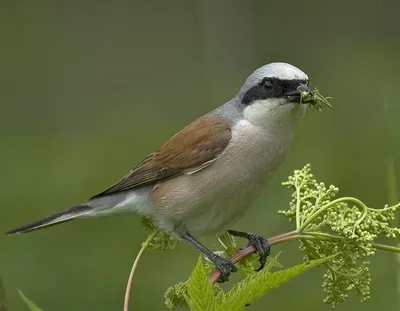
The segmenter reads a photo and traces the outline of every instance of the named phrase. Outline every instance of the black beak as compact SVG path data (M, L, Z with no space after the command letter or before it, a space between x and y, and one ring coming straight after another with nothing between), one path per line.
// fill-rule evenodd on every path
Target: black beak
M302 92L306 92L310 94L312 96L309 98L312 98L314 95L310 88L306 85L301 85L295 90L287 93L286 96L289 102L294 102L298 103L302 102L303 103L307 103L313 101L310 99L308 100L301 100L301 96Z

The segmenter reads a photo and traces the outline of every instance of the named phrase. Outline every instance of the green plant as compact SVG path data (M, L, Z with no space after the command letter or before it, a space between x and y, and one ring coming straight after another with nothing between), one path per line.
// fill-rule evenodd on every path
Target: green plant
M358 199L351 197L337 197L339 189L332 185L328 187L323 183L317 181L311 173L310 165L306 165L303 169L295 171L283 185L293 191L289 209L279 212L295 225L295 230L269 238L270 245L274 245L292 240L300 240L299 250L304 254L304 262L297 266L283 270L277 262L277 258L270 259L267 267L257 274L253 271L257 263L254 247L250 246L242 250L238 249L233 238L226 234L219 238L223 249L218 255L228 258L237 263L244 278L226 293L215 283L221 273L217 270L212 273L212 266L208 262L204 265L200 259L189 280L178 284L168 289L166 293L166 304L171 309L182 306L187 306L194 310L241 310L246 306L275 288L313 267L323 264L326 268L322 287L326 294L325 302L335 307L344 301L350 292L355 292L363 302L370 298L370 287L371 279L367 258L374 255L377 249L400 253L400 248L374 242L379 236L393 238L399 235L400 230L390 225L400 207L400 203L392 206L385 206L380 209L370 208ZM170 238L163 235L158 248L172 249L175 245Z
M208 278L208 269L203 264L200 258L192 274L187 283L181 283L169 289L166 294L166 306L171 309L187 305L193 311L202 311L206 310L215 311L238 311L244 308L273 289L310 269L326 262L334 256L311 261L307 264L301 264L285 270L271 272L271 269L277 264L275 259L270 260L267 266L259 273L245 277L242 281L234 285L230 291L226 292L210 282Z
M43 310L38 307L31 301L25 296L21 290L19 290L19 293L21 297L30 311L41 311Z
M7 307L6 300L5 290L3 286L1 278L0 279L0 311L7 311Z

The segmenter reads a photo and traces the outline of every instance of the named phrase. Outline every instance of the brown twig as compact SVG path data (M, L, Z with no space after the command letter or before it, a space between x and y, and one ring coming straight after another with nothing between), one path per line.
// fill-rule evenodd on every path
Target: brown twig
M292 231L269 238L268 241L271 246L274 245L287 241L301 238L303 236L302 234L295 231ZM249 246L245 248L234 254L231 258L231 262L235 264L236 263L245 258L256 252L256 250L254 246ZM221 275L221 270L217 269L210 275L209 279L213 284L219 279Z
M268 241L271 246L279 244L287 241L299 239L304 239L306 240L311 239L315 239L319 240L324 238L329 239L328 236L320 236L318 237L311 234L304 233L300 233L296 231L293 231L285 233L269 238L268 237ZM249 246L232 255L230 260L234 264L256 252L255 246ZM400 248L394 246L376 243L372 243L372 245L375 249L389 251L397 253L400 253ZM215 283L219 279L221 275L221 271L219 269L215 269L215 270L209 277L210 282ZM338 236L330 236L332 238L343 238Z
M157 233L155 230L146 240L142 245L142 246L139 252L136 257L132 267L131 270L128 280L125 293L124 304L124 311L128 311L129 310L130 296L133 281L136 270L138 266L139 262L145 251Z

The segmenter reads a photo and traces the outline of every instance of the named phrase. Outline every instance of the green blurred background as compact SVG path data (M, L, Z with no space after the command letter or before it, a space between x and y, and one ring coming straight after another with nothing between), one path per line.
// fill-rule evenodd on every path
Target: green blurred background
M249 212L235 227L268 236L284 232L291 228L284 217L277 215L277 210L287 207L291 194L279 185L295 169L311 162L315 174L320 180L340 186L341 194L359 197L372 207L381 207L388 201L387 160L389 152L396 161L400 152L396 137L400 134L399 115L400 24L398 15L400 2L372 0L354 1L133 1L0 1L0 58L0 198L0 230L4 231L20 224L80 202L110 185L187 123L233 97L249 74L258 67L271 61L286 61L298 66L309 75L312 86L333 97L334 109L326 109L321 113L310 111L298 129L291 152L276 178ZM26 310L17 293L18 288L45 310L122 310L123 296L130 266L145 236L138 215L126 215L94 220L78 221L22 236L0 237L0 273L6 288L10 310ZM182 242L174 252L147 252L135 280L132 298L132 310L164 310L163 295L167 287L187 278L199 255L192 246ZM331 310L322 303L322 269L316 269L281 287L251 306L248 310L284 310L294 306L298 310ZM392 254L380 253L372 259L372 300L362 305L352 296L340 310L399 310L396 257ZM302 261L295 241L273 249L283 249L282 264L289 266ZM215 238L204 240L210 247L216 246Z

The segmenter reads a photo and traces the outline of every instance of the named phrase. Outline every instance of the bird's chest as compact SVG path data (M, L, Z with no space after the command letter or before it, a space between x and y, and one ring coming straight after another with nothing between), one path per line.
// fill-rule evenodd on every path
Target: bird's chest
M191 175L182 175L167 182L161 186L163 195L158 201L156 209L159 214L167 216L177 222L183 222L190 231L197 234L221 232L238 220L255 200L263 187L267 183L273 178L288 148L288 141L273 132L267 131L263 128L256 127L246 122L238 123L232 130L232 139L226 149L213 164Z
M255 126L245 121L241 121L232 129L232 140L227 149L216 164L221 167L220 171L226 172L228 180L234 182L236 180L246 188L245 181L250 183L264 180L268 181L270 176L275 173L282 161L289 148L291 137L286 137L283 132L272 130L268 130L264 128ZM230 174L235 178L229 178Z
M290 137L284 138L279 133L268 131L263 128L256 127L245 122L233 129L231 143L209 172L203 171L204 179L213 180L210 186L205 186L211 195L207 203L213 206L217 214L219 210L229 212L233 219L237 215L241 215L255 200L264 186L273 179L289 147Z

